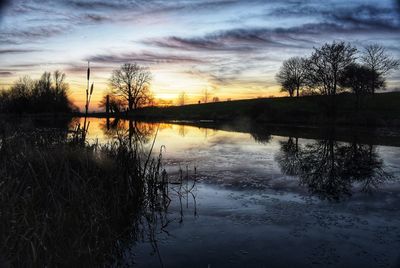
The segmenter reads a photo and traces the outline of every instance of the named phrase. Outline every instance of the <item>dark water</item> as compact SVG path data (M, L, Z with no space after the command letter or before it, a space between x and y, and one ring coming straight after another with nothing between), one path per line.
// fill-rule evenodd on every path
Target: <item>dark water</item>
M163 213L153 218L141 240L135 241L124 251L123 262L140 267L400 267L400 157L399 136L386 131L343 129L310 129L282 130L278 128L243 126L215 126L210 123L185 125L181 124L110 122L100 119L92 119L88 137L93 142L105 142L123 133L134 135L147 149L153 145L154 154L158 154L161 146L164 165L170 182L169 193L170 202ZM175 184L182 179L182 184Z

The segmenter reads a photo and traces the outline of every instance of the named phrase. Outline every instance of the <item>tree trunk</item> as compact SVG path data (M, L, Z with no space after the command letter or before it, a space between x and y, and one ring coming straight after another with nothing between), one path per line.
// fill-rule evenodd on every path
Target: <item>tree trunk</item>
M132 111L133 109L133 102L132 95L133 94L129 93L128 100L128 111Z

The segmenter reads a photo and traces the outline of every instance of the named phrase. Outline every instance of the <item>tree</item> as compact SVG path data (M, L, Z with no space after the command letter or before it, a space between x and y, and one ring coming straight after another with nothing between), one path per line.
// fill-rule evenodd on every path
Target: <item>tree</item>
M208 99L210 95L210 93L209 93L207 88L205 89L204 89L202 93L203 93L203 102L206 103L208 102Z
M361 57L363 64L369 68L375 73L377 74L376 79L372 79L371 82L370 93L375 93L376 90L384 88L384 83L382 83L387 75L394 69L398 69L400 65L400 61L394 59L387 53L385 48L380 45L376 44L372 44L365 47Z
M187 97L185 92L181 92L178 97L178 105L182 106L185 105L186 101L186 99Z
M124 106L125 106L124 100L117 97L117 96L110 94L104 94L102 98L99 103L99 108L107 109L106 108L107 100L107 96L109 96L108 100L109 106L109 112L112 113L118 113L122 111Z
M372 91L372 86L378 86L380 87L384 85L384 81L377 72L365 66L355 63L354 63L347 66L343 71L340 76L339 83L341 87L348 88L356 95L356 104L357 110L359 107L360 97Z
M307 84L312 88L317 88L323 95L336 95L338 91L338 82L340 78L340 75L347 66L355 62L355 55L358 50L349 43L341 42L334 42L331 44L326 43L320 48L316 48L307 62Z
M15 82L8 91L4 92L1 97L2 104L1 109L2 112L13 112L22 113L20 112L34 113L38 112L45 113L70 112L75 109L68 97L67 90L68 92L68 85L65 81L65 74L59 71L56 71L52 74L48 72L43 73L43 74L39 80L33 80L28 76L24 76Z
M307 71L306 66L306 59L298 57L293 57L284 61L280 69L280 70L276 76L276 80L281 84L281 90L289 93L290 97L293 97L295 90L296 92L296 96L299 97L299 92L301 88L305 85L305 80Z
M219 102L220 101L218 97L213 97L212 101L215 102Z
M113 71L110 81L111 88L113 89L114 94L122 97L127 100L128 106L128 110L131 111L143 105L148 100L150 93L149 89L149 85L151 80L151 74L147 68L139 66L136 63L132 64L128 63L123 65L118 69Z

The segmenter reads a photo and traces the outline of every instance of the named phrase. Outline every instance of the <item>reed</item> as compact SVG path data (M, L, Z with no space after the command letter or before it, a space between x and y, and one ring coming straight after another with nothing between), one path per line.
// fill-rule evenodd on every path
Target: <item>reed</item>
M0 256L7 261L2 264L14 267L58 266L75 267L100 267L118 264L123 255L123 251L134 241L138 240L143 234L140 229L143 214L154 214L166 207L162 204L168 201L162 176L161 151L158 158L147 160L147 155L143 156L137 149L117 140L103 145L99 144L76 143L73 138L61 138L51 142L37 142L46 139L45 134L41 133L34 135L19 130L11 131L3 129L0 141L0 209L1 213L0 236ZM60 137L66 137L66 132Z

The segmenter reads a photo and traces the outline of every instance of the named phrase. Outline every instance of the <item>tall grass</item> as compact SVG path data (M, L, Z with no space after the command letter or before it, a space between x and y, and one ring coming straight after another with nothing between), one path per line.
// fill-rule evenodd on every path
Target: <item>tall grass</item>
M3 129L0 142L0 258L6 261L2 264L17 267L57 266L68 267L97 267L118 265L123 256L124 247L141 237L140 222L143 214L153 214L164 209L168 198L165 193L161 161L161 152L158 158L150 159L138 152L137 148L128 142L117 141L102 145L76 142L76 138L61 138L51 142L36 142L45 139L46 133L34 134L25 132L20 129L14 130ZM65 132L60 137L66 137Z

